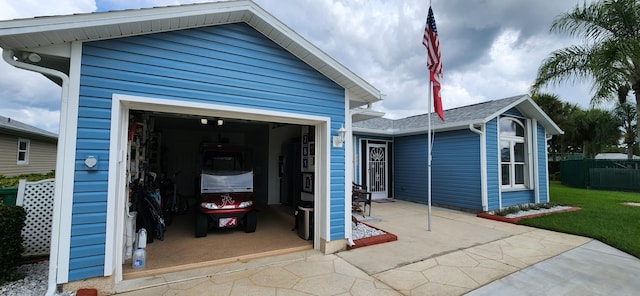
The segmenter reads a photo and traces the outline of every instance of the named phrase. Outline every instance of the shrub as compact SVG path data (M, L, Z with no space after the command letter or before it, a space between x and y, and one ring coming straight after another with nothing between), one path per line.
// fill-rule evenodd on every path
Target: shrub
M534 204L536 203L528 204L522 204L514 206L507 207L497 210L493 211L493 214L500 216L506 216L510 214L515 214L521 211L536 210L545 209L549 209L560 205L556 203L549 202L547 203L542 203Z
M36 173L32 174L27 174L16 176L9 177L0 175L0 188L13 187L17 187L20 179L25 179L28 181L38 181L46 179L55 178L55 171L52 171L46 174L40 174Z
M21 232L25 224L26 212L22 207L15 206L11 206L0 203L0 285L7 281L17 280L19 276L16 271L21 255L24 250Z

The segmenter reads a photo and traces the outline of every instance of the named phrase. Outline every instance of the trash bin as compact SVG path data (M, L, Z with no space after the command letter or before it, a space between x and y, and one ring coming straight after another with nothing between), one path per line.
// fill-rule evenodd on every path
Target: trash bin
M5 205L9 205L14 206L16 205L17 196L18 188L16 187L11 187L9 188L0 188L0 197L2 201Z
M296 218L296 226L299 237L305 240L312 240L314 231L313 226L314 222L313 217L313 207L298 206L298 209L295 214Z

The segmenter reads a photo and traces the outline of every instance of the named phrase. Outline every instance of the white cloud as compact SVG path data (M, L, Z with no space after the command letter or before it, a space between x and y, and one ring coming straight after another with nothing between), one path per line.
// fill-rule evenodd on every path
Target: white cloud
M428 74L425 66L426 54L421 42L428 6L425 2L412 0L351 0L254 0L263 8L303 37L379 89L384 95L384 101L374 105L377 109L388 113L387 117L398 118L427 112ZM474 1L450 0L433 4L442 48L444 71L442 95L445 109L527 93L540 63L552 50L573 43L568 37L550 34L548 30L551 20L557 15L583 1L567 1L546 0L532 1ZM14 114L30 118L27 111L58 112L60 98L59 88L40 75L13 68L2 61L0 71L7 74L0 82L0 99L7 103L1 112L15 109ZM99 10L130 9L197 2L186 0L142 0L138 1L106 0L96 2L87 0L62 0L53 5L44 0L18 1L0 0L0 19L8 19L47 15L69 14ZM589 101L588 82L574 86L548 87L550 92L559 94L561 99L587 106Z
M96 7L96 4L94 0L57 0L53 2L41 0L22 1L4 0L0 0L0 20L5 20L23 18L28 18L36 16L67 15L68 14L95 11Z

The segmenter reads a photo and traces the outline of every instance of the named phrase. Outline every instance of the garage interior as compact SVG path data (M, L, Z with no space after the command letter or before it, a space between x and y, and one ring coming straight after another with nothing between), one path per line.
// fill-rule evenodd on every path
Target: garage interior
M132 269L132 259L126 259L122 267L123 280L159 274L197 267L238 261L313 248L312 237L305 237L297 226L295 213L298 206L313 199L313 195L303 193L302 170L313 171L313 161L308 163L301 150L313 137L313 127L300 125L216 117L204 117L192 115L131 110L129 123L128 178L130 184L143 184L151 189L161 187L160 183L175 184L175 199L183 202L179 212L165 213L166 230L162 241L150 231L147 235L155 238L146 245L146 261L144 269ZM254 176L254 204L257 210L257 227L255 233L245 233L242 226L235 228L210 230L206 237L196 238L194 234L198 185L201 163L200 146L205 143L227 144L251 147ZM138 218L136 230L143 224ZM305 158L305 168L301 162Z

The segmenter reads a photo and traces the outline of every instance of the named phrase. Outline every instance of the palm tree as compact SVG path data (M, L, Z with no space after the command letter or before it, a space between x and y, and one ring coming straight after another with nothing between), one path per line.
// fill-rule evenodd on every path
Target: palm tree
M615 145L620 137L620 133L618 121L610 112L598 109L590 109L585 111L581 110L573 113L571 119L571 126L574 131L573 136L573 140L582 145L582 151L585 158L594 158L596 154L602 151L604 147Z
M567 80L574 81L594 78L592 103L597 103L608 100L625 99L627 94L632 90L636 101L636 119L640 123L640 0L604 0L602 1L579 5L572 10L557 17L551 27L551 31L564 31L573 36L582 37L584 44L572 46L554 51L540 66L537 77L532 87L532 92L536 93L543 86L549 84L559 84ZM637 133L640 134L640 124L637 124Z
M553 135L549 143L549 154L551 155L552 161L556 161L558 153L562 159L567 152L569 146L577 146L571 142L573 130L572 126L569 121L573 113L580 109L577 105L576 105L561 101L559 97L556 95L544 93L532 94L532 98L541 108L565 133L561 135Z
M636 126L635 121L636 108L632 105L626 102L624 103L618 103L613 111L614 115L620 123L622 130L623 134L624 142L627 146L627 155L628 159L632 159L634 154L633 153L633 148L635 143L636 135L635 130Z

